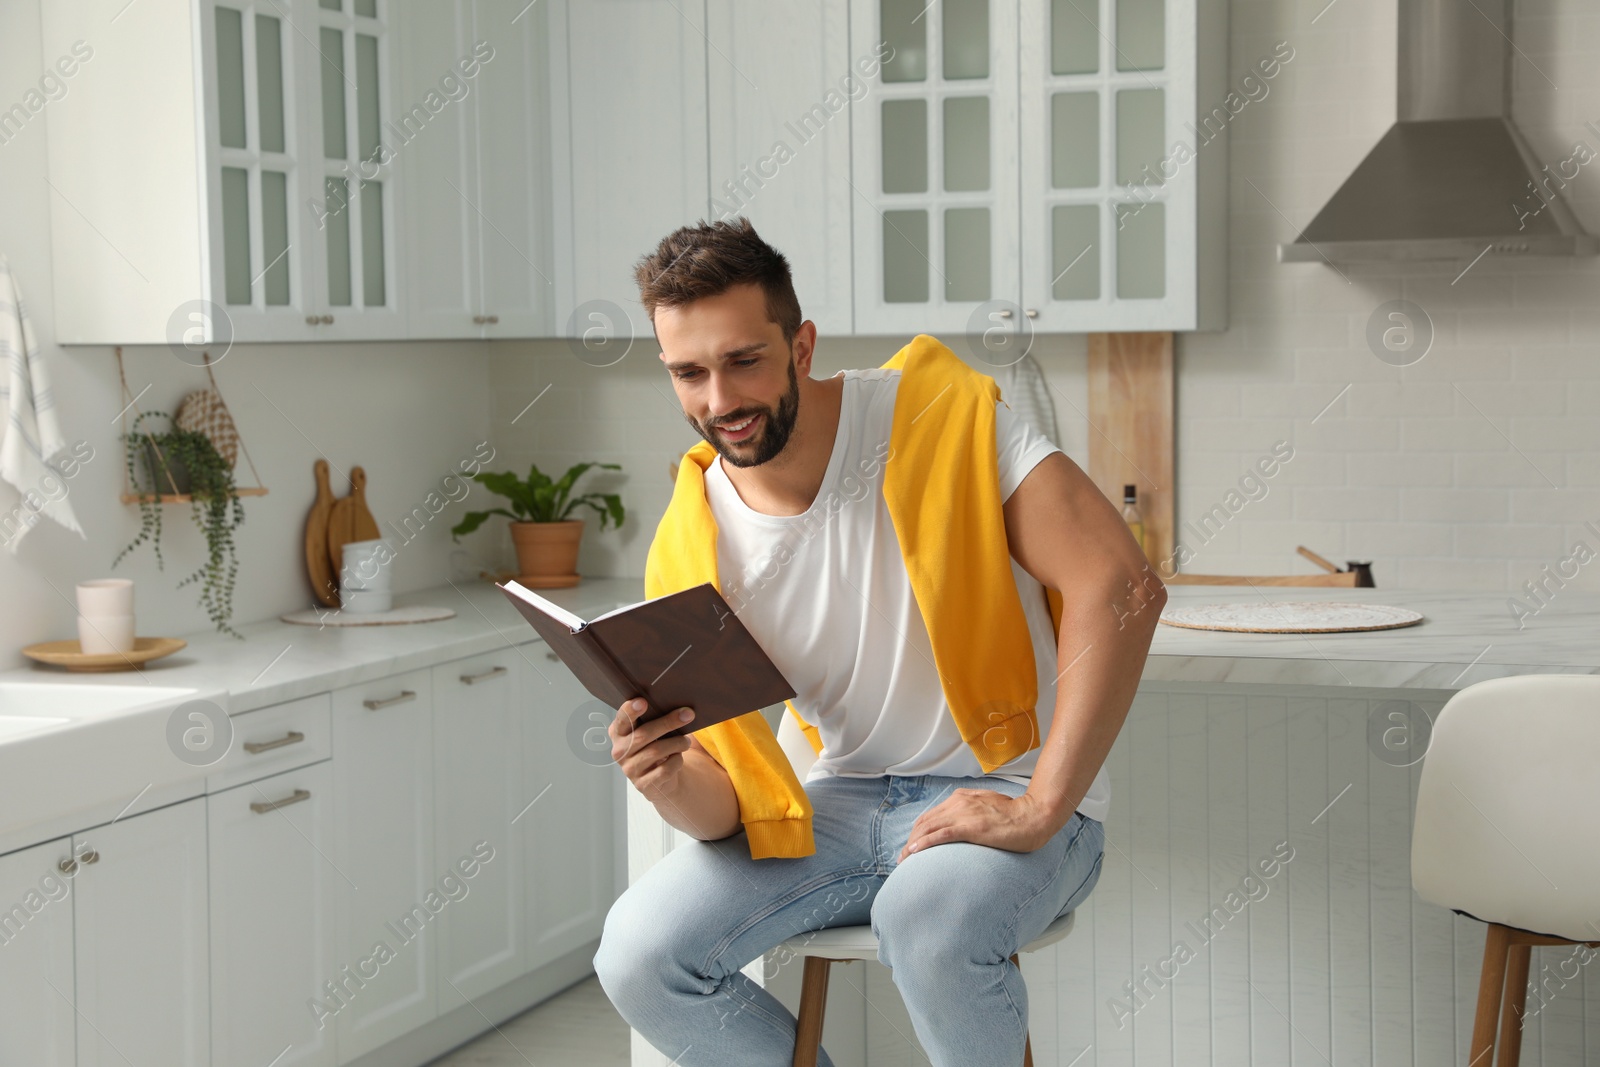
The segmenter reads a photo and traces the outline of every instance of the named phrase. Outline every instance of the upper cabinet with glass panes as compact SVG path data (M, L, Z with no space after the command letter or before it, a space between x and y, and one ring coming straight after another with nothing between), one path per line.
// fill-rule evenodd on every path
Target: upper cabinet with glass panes
M878 44L889 52L872 93L854 103L852 177L859 198L855 214L855 333L955 332L1002 338L1008 332L1220 329L1224 319L1226 146L1190 132L1204 125L1199 102L1223 99L1226 9L1218 0L851 0L852 41Z
M84 0L41 7L45 48L76 40L103 42L75 82L72 104L52 117L50 169L57 291L57 327L62 343L222 343L229 339L265 341L405 337L405 316L395 288L399 250L393 236L401 199L383 129L390 118L390 0L140 0Z
M404 337L404 320L390 282L395 275L393 151L383 133L388 110L390 29L381 0L303 0L289 5L272 0L216 0L205 5L206 35L213 44L207 131L212 136L209 173L220 223L211 233L212 284L239 335L262 339Z

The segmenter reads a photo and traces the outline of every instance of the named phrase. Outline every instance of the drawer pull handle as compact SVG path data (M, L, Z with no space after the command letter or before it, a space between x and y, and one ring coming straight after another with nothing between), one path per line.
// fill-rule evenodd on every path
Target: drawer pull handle
M303 732L290 730L282 737L271 741L263 742L244 742L243 747L247 753L254 755L297 743L303 742L306 738Z
M461 683L469 686L507 673L507 667L497 665L485 671L475 674L464 674L460 676Z
M78 865L77 861L68 857L58 862L58 869L64 874L69 876L76 872Z
M377 710L416 699L416 693L412 691L403 691L394 696L381 699L365 699L362 704L369 710Z
M250 807L252 811L258 814L263 814L311 799L311 794L308 790L296 788L291 795L274 801L251 802Z
M96 864L100 858L96 850L91 849L81 857L81 862L86 865Z

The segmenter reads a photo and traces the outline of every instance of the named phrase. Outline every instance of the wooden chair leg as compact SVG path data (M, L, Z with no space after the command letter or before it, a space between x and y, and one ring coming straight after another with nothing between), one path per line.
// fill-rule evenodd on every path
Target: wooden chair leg
M1025 1033L1025 1043L1023 1067L1033 1067L1033 1061L1031 1051L1031 1035ZM1020 972L1020 962L1017 954L1013 953L1010 958L1012 963L1017 966Z
M796 1039L792 1062L793 1067L817 1067L823 1028L831 960L807 956L804 962L799 1013L797 1019Z
M1530 963L1531 945L1516 940L1509 948L1503 1008L1499 1030L1499 1067L1518 1067L1520 1056L1520 1046Z
M1496 923L1488 925L1468 1067L1491 1067L1496 1027L1506 972L1511 930Z

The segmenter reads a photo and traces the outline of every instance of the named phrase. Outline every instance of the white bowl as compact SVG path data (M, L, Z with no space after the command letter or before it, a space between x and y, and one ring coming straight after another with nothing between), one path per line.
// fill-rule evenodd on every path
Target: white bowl
M85 617L80 615L77 620L81 651L86 654L95 655L132 652L135 642L135 618L132 614L119 616Z
M390 591L355 590L343 590L341 594L341 606L344 611L357 614L378 613L389 611L392 607L393 595Z

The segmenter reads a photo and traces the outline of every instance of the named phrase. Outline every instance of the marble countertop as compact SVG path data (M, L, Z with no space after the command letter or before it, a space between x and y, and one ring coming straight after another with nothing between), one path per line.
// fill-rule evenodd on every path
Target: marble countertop
M1146 683L1227 683L1454 690L1491 678L1538 673L1600 673L1600 595L1569 591L1559 592L1539 614L1518 619L1509 606L1510 594L1382 589L1278 588L1258 591L1239 587L1169 586L1169 606L1257 601L1367 603L1409 608L1424 614L1421 624L1396 630L1312 635L1252 634L1187 629L1166 625L1159 626L1143 678Z
M452 607L455 617L430 623L344 627L295 625L273 620L238 626L244 641L213 632L186 635L187 649L150 664L142 672L72 673L40 665L0 673L0 682L59 679L77 684L127 685L135 679L159 686L179 686L226 691L229 714L236 714L298 698L539 639L537 634L491 583L458 583L395 596L395 606L420 605ZM540 591L550 599L584 617L592 617L619 605L644 599L642 579L589 579L572 589Z
M1170 604L1228 603L1254 600L1363 602L1412 608L1426 616L1420 625L1397 630L1321 635L1245 634L1159 626L1143 677L1146 683L1284 685L1353 688L1454 690L1489 678L1532 673L1600 673L1600 595L1563 590L1537 615L1518 621L1509 608L1507 594L1369 589L1284 588L1256 592L1245 587L1170 587ZM440 622L395 626L316 628L269 621L242 626L243 641L210 632L189 636L186 649L135 674L70 674L41 666L0 673L0 681L61 679L123 685L138 677L152 684L226 690L232 714L539 639L492 584L479 582L438 587L395 597L397 605L422 604L452 607L458 615ZM551 599L586 617L644 598L639 578L588 578L575 589L547 591Z

